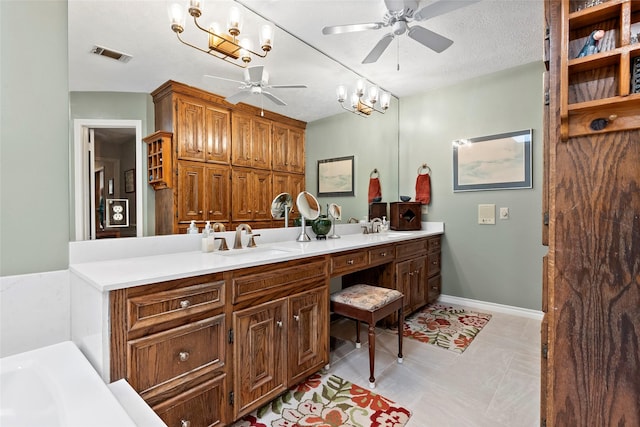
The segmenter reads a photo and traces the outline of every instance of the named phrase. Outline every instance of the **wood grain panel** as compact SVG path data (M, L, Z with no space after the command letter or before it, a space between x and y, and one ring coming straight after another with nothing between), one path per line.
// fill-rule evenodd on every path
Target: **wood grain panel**
M589 137L572 138L567 143L556 145L556 169L553 286L553 317L549 319L554 333L550 338L554 357L550 398L554 401L554 418L551 425L597 425L638 426L640 420L640 295L640 130Z

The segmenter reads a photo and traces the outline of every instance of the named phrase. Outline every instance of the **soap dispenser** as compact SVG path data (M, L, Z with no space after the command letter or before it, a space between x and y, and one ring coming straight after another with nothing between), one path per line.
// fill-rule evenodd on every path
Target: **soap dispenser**
M214 237L212 228L209 221L207 221L204 229L202 235L202 252L212 252L214 249Z
M382 220L382 224L380 230L380 231L384 232L388 231L389 227L388 223L386 219L386 216L383 216Z
M192 220L187 230L187 234L198 234L198 229L195 223L195 220Z

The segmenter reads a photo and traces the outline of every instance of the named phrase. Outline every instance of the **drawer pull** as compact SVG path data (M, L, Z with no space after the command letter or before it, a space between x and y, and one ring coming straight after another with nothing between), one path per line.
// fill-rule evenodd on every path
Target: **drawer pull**
M190 301L188 300L183 300L181 301L180 302L180 307L183 309L185 309L189 307L190 305Z
M352 265L354 264L354 260L353 259L349 259L348 261L347 259L347 263L348 265Z
M432 290L436 290L437 292L438 288L437 286L433 286L432 289Z
M284 327L283 326L283 322L281 320L277 320L279 321L276 321L277 326L280 328Z
M300 318L300 316L298 315L294 315L293 317L296 322L299 322Z
M433 261L432 264L433 265L438 265L438 262L437 261Z
M186 420L182 419L184 420L181 420L181 422L180 427L190 427L191 425L190 421Z
M180 351L178 355L180 361L183 362L187 361L188 360L190 355L189 352L184 351Z
M382 252L381 251L380 256L384 257L387 256L387 252Z

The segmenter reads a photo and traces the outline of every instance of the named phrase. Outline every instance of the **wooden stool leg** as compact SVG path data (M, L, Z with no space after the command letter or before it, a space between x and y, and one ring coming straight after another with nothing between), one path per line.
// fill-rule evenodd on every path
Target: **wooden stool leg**
M368 331L369 345L369 354L370 374L369 383L370 388L375 388L374 365L375 367L375 322L370 322Z
M403 341L404 321L403 310L402 306L401 306L398 311L398 363L403 363L402 345Z
M356 345L355 343L356 348L361 348L360 335L360 321L358 320L356 320Z

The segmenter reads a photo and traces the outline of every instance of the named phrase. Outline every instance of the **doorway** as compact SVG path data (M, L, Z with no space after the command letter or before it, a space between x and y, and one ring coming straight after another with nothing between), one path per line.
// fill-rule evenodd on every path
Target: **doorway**
M71 240L88 240L108 238L133 237L143 237L143 220L144 216L142 176L142 149L141 120L84 120L76 119L74 123L74 208L75 235Z

